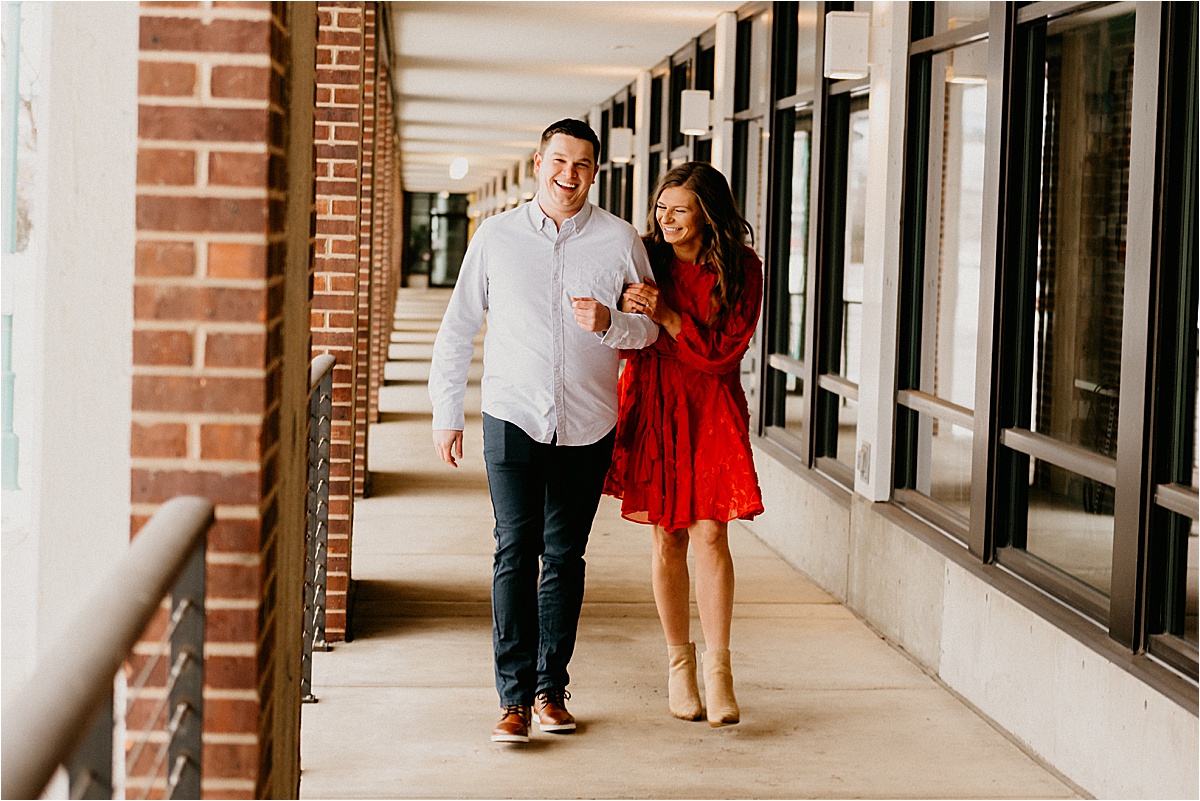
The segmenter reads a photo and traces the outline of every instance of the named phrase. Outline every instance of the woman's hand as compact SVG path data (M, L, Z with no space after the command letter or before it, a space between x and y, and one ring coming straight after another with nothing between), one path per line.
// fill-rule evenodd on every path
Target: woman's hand
M626 287L622 295L622 308L630 313L642 313L659 323L655 316L658 306L660 294L658 288L651 282L630 284Z
M661 293L653 282L629 284L622 293L621 304L622 309L631 313L642 313L661 326L674 338L679 332L682 325L679 316L673 309L661 302Z

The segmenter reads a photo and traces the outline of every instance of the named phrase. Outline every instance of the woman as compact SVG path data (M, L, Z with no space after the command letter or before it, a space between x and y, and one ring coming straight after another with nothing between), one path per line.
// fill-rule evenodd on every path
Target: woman
M654 346L624 354L628 360L620 381L617 441L604 492L621 499L624 518L654 525L653 591L668 647L670 712L680 719L697 720L704 716L696 680L696 652L690 634L688 547L695 549L696 597L705 642L704 667L707 719L713 726L738 722L740 715L732 685L729 646L735 575L727 537L728 520L752 518L763 509L749 441L747 404L738 368L757 325L763 281L761 263L743 243L751 228L738 212L726 179L707 163L691 162L670 170L658 185L646 242L656 282L628 286L621 301L623 310L644 313L663 328Z

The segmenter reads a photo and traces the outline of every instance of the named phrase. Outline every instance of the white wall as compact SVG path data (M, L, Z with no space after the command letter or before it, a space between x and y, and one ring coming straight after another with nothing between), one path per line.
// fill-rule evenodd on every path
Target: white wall
M29 21L22 67L35 77L33 115L36 134L32 227L29 251L4 265L13 314L14 427L20 439L19 491L4 496L3 622L4 694L31 669L33 655L79 606L129 541L130 491L130 430L137 111L138 6L134 3L22 3L22 12Z

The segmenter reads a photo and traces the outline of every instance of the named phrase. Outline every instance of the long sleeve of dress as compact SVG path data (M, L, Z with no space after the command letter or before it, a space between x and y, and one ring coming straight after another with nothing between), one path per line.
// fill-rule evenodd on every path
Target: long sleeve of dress
M755 332L761 306L763 279L761 263L751 250L745 249L743 253L743 265L746 272L746 282L740 299L734 309L713 327L703 324L687 313L681 313L682 329L675 342L677 354L681 362L696 370L713 374L723 374L735 370L746 352Z

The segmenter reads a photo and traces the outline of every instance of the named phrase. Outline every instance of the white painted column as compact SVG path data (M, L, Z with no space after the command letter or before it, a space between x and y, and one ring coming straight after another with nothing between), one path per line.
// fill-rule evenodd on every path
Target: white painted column
M31 655L50 641L104 576L106 567L127 548L130 534L130 438L139 18L136 3L110 4L24 4L23 13L40 16L41 36L28 38L24 67L38 72L32 113L37 130L36 150L22 179L34 194L29 247L22 261L4 266L13 270L14 353L14 370L20 378L14 421L21 434L20 497L5 497L4 612L5 688L8 692L10 635L14 631L36 632L35 639L16 643L17 654ZM10 530L9 499L24 517ZM22 566L32 566L30 573L13 573Z
M588 123L599 138L601 135L601 109L600 105L593 105L588 116ZM591 204L600 205L598 180L590 186L588 198Z
M870 129L866 219L874 222L867 229L864 245L863 322L857 439L858 456L854 491L876 502L889 500L892 476L898 318L898 293L902 241L901 210L902 205L909 12L907 4L881 3L873 6L871 33L871 58Z
M645 234L647 230L648 207L649 203L648 195L651 188L648 184L649 176L648 165L650 157L649 125L650 115L650 99L652 88L652 76L650 71L642 71L637 75L635 91L637 100L636 104L634 125L636 132L634 139L633 182L633 224L640 234Z
M732 178L734 94L734 87L736 74L737 14L733 12L724 12L717 19L715 26L715 59L713 100L711 109L713 134L712 139L712 164L719 169L728 180Z

